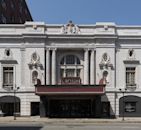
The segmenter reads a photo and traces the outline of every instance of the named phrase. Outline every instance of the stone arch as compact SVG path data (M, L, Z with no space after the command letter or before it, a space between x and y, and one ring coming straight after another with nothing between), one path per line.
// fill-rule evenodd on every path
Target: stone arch
M0 98L0 103L5 103L3 102L7 103L20 102L20 98L16 96L15 97L13 96L3 96L1 97Z
M15 114L19 116L20 114L20 98L16 96L3 96L1 97L0 98L0 113L4 115L5 116L13 116Z
M122 116L129 117L141 117L141 97L130 95L122 97L119 99L119 116L122 117Z

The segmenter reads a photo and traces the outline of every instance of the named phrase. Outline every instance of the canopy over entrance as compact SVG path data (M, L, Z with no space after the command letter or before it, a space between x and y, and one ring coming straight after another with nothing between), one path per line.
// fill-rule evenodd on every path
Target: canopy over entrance
M36 85L35 92L36 94L40 96L43 95L67 95L65 94L70 95L93 95L93 94L97 95L101 95L105 93L105 85Z

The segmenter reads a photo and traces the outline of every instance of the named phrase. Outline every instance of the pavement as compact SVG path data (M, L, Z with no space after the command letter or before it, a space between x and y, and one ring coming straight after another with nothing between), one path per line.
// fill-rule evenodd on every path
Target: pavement
M13 124L15 123L16 125L19 121L20 125L21 123L25 124L23 123L36 124L65 124L63 123L70 124L79 124L84 123L82 124L87 123L85 124L94 123L141 123L141 117L137 118L131 117L133 118L124 118L124 120L123 122L123 118L117 117L119 118L111 119L102 119L86 118L70 118L72 119L66 118L41 118L38 116L34 116L30 117L16 117L16 120L14 120L14 117L0 117L0 124L11 124L9 123Z

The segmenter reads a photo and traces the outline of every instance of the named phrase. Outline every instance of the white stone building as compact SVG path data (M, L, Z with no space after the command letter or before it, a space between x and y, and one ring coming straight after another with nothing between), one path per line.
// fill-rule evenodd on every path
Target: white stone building
M1 111L6 115L12 115L15 111L17 115L26 116L40 115L42 117L94 117L102 117L131 116L141 116L141 79L140 81L141 73L141 26L119 26L112 23L99 22L93 25L76 25L71 22L65 25L57 25L47 24L40 22L27 22L21 25L0 25L0 101Z

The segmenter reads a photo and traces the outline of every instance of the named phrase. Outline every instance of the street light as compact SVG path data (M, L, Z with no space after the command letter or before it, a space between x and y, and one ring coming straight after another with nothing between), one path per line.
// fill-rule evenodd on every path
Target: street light
M120 87L119 91L123 94L123 100L122 113L122 121L124 121L124 110L125 106L124 101L124 94L127 90L127 88L121 89Z
M14 111L13 112L14 120L16 120L16 92L18 91L19 87L12 87L11 89L13 90L14 96Z

